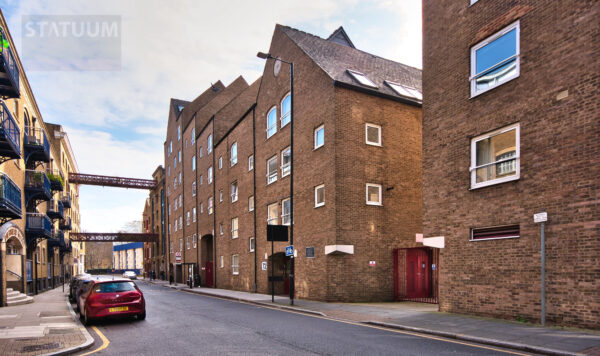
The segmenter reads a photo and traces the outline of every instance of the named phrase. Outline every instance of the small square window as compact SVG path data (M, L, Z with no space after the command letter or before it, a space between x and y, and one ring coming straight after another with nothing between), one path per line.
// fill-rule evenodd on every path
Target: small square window
M324 125L322 125L320 126L314 130L314 149L316 149L324 145Z
M377 184L366 184L366 201L367 205L382 205L382 186Z
M365 123L365 134L366 144L370 145L381 146L381 126L376 125L367 123L366 125Z
M364 74L360 72L348 69L348 73L357 81L362 85L374 88L378 88L379 87Z
M248 206L249 212L255 211L254 210L254 196L250 196L248 199Z
M306 247L306 257L309 258L313 258L315 257L314 252L314 247Z
M255 240L252 236L250 239L249 237L249 250L250 252L254 252L255 250Z
M267 163L267 184L271 184L277 180L277 156L274 156L268 160Z
M248 158L248 171L252 171L254 168L254 156L252 155L251 154Z
M519 124L506 127L484 135L479 136L471 140L471 187L472 189L510 181L518 179L520 175L520 169Z
M315 207L325 206L325 194L324 185L318 185L320 186L316 186L314 190L315 194Z
M290 174L291 168L291 149L292 148L288 147L282 151L281 156L281 176L282 178Z

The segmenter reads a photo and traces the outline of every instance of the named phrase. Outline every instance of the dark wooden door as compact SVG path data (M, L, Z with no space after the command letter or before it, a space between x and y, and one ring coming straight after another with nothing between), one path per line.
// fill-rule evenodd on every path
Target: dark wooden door
M205 285L208 287L213 287L213 261L207 261L205 265L205 278L206 280Z
M406 252L406 296L409 298L424 298L430 296L431 288L431 264L429 252L424 249L408 249Z

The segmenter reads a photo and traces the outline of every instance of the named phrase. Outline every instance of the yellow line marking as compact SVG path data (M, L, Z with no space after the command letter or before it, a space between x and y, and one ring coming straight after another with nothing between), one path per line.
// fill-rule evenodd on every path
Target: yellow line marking
M490 350L510 354L524 356L531 356L531 354L505 350L499 348L474 344L471 343L434 336L416 333L416 332L407 331L389 328L373 325L365 324L357 322L327 317L295 311L284 308L279 308L275 306L271 306L242 301L228 299L223 297L201 294L204 296L211 297L217 299L226 300L262 307L269 309L277 310L305 316L333 321L352 325L372 328L396 333L414 336L429 339L445 342L453 343L477 348ZM197 293L189 292L184 290L185 293L200 295Z
M99 351L106 349L109 346L110 342L100 331L96 326L92 326L92 328L101 339L103 342L103 344L98 348L89 352L85 353L79 356L83 356L98 352Z

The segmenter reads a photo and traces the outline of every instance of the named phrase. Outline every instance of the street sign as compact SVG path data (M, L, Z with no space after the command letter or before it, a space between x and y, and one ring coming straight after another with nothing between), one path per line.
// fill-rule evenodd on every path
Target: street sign
M285 251L285 255L288 256L293 256L294 254L294 250L293 245L288 245L290 246L286 246Z
M376 266L376 261L369 261L369 266L373 267Z
M261 267L263 271L266 271L267 269L267 262L262 262Z
M534 214L534 223L539 223L546 222L547 220L547 212L542 212Z
M176 263L180 263L181 261L181 252L175 252L175 261Z

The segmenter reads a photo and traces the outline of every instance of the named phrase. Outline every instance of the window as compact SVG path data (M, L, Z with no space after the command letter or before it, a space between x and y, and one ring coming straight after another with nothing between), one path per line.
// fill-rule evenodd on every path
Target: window
M471 188L477 188L518 179L520 174L519 159L520 155L519 132L519 124L509 126L475 138L471 142Z
M268 160L267 163L267 184L271 184L277 180L277 156L274 156Z
M177 159L175 156L173 159L173 166L175 170L177 167Z
M188 139L185 139L185 147L187 150L188 146Z
M191 246L190 245L190 236L187 236L186 239L186 249L188 249L189 250Z
M183 240L181 237L179 240L179 251L181 252L183 249Z
M196 169L196 158L195 154L192 158L192 171L195 171Z
M291 147L287 147L289 148L284 149L281 154L281 171L282 171L281 175L282 179L285 176L289 175L291 170Z
M232 256L232 274L235 275L239 275L239 255L235 254L233 255Z
M177 128L177 132L178 140L182 139L181 138L181 126L178 126Z
M219 189L219 202L222 202L223 200L223 190L221 189Z
M203 212L203 204L201 201L199 209L199 213L202 214Z
M182 183L182 174L180 171L178 175L179 184L181 185Z
M230 156L230 165L233 166L236 164L237 164L237 142L234 142L231 147Z
M519 52L519 22L517 21L471 48L471 97L478 95L503 83L519 76L520 65Z
M179 227L180 231L182 229L183 223L182 224L183 220L181 215L179 218Z
M237 182L233 182L231 185L231 202L236 202L238 199L238 184Z
M186 225L190 226L188 225L190 225L190 213L191 212L187 211L186 216Z
M281 127L283 127L288 124L291 120L291 96L289 92L284 98L281 103Z
M371 184L367 183L366 186L366 204L369 205L382 205L382 186L377 184Z
M421 91L415 88L404 85L386 80L385 83L395 91L398 95L402 96L416 99L420 101L422 101L422 95Z
M169 177L170 175L170 167L172 166L168 166L167 172L168 174Z
M314 149L316 149L324 145L324 125L322 125L320 126L314 130Z
M208 200L207 207L208 213L209 215L213 213L213 197L209 197Z
M200 158L203 157L203 148L201 145L199 148L198 155Z
M173 150L172 141L170 141L169 146L169 155L171 154Z
M212 183L213 175L213 169L211 165L208 169L207 178L207 183L210 184Z
M277 129L277 109L278 108L274 107L268 112L267 117L267 138L269 138L276 133Z
M212 134L210 134L207 139L207 154L210 154L212 151Z
M168 205L168 214L171 215L171 205Z
M278 213L278 204L276 203L272 203L274 204L268 205L268 209L267 222L270 225L277 225Z
M222 223L219 223L219 234L222 235L223 235L223 227Z
M381 146L381 126L376 125L367 123L366 125L365 123L365 134L366 144L370 145Z
M218 169L221 170L222 168L222 156L219 156L218 163Z
M237 217L231 219L231 233L232 239L234 239L238 238L238 219Z
M470 241L479 240L501 239L504 238L516 238L520 237L520 229L519 225L511 225L507 226L503 226L482 228L472 228Z
M364 74L360 72L348 69L348 73L357 81L362 85L374 88L378 88L378 86L373 82Z
M193 146L195 143L195 128L192 128L191 135L191 145Z
M250 237L249 240L249 252L254 252L255 250L255 239L252 237Z
M251 154L248 158L248 171L252 171L254 168L254 156L252 155Z
M309 258L314 258L314 247L306 247L306 257Z
M182 207L182 196L180 193L179 198L179 205L178 203L179 207Z
M197 248L197 234L194 234L192 237L193 244L193 248Z
M203 175L200 175L199 180L199 185L202 185L203 183Z
M250 196L248 199L248 211L250 212L254 211L254 196Z
M169 247L170 253L173 253L174 252L173 243L174 242L170 242L170 246Z
M290 225L291 208L290 199L288 198L283 200L282 201L282 207L281 220L283 225Z
M223 256L220 256L220 260L219 264L220 268L223 268L224 266L224 260Z
M196 182L192 182L192 196L196 196Z
M178 162L181 162L182 157L182 153L180 149L178 152Z
M196 222L197 218L197 212L196 207L193 207L192 210L192 221L195 222Z
M315 207L319 207L325 205L325 198L324 185L318 185L320 186L316 186L314 190L315 192Z

